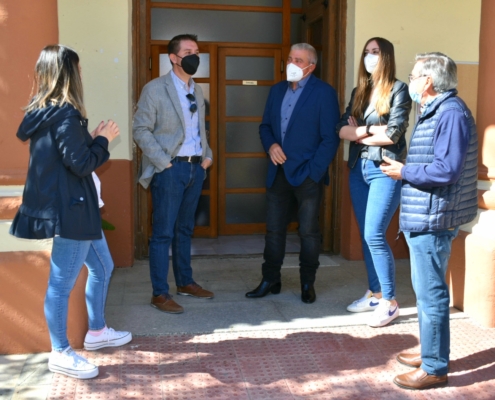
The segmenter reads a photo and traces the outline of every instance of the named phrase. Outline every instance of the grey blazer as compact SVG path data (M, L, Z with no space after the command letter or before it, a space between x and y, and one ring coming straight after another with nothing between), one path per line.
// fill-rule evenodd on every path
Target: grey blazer
M185 123L180 101L170 72L164 76L154 79L144 86L137 107L133 123L133 137L143 154L141 168L139 174L139 182L144 188L148 187L154 174L163 171L177 154L185 138ZM213 160L212 152L207 141L205 129L205 103L201 87L195 83L194 93L199 112L200 132L202 151L202 158L209 158Z

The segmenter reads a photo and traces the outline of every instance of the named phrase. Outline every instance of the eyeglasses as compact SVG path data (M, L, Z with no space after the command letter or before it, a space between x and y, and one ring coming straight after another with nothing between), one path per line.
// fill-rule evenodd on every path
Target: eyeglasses
M189 94L186 95L187 99L191 102L189 110L193 114L197 111L197 107L196 100L194 95L189 93Z
M426 77L429 75L422 75L416 76L416 77L411 74L408 75L409 81L410 82L411 82L421 77Z

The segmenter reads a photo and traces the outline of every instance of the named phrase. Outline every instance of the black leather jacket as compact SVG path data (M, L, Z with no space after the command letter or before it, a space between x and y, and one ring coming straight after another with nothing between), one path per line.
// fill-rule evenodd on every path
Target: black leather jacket
M364 113L364 117L358 120L359 126L370 125L387 125L386 134L394 143L390 145L382 146L368 146L357 143L353 141L350 142L348 165L351 169L354 167L362 151L367 159L381 162L384 155L396 161L404 162L407 154L407 146L405 135L409 122L409 116L412 106L412 102L408 90L408 86L403 82L396 80L391 93L390 100L391 104L389 113L380 117L376 112L373 106L369 105ZM339 123L336 128L336 133L339 134L341 127L348 125L348 119L351 114L356 88L354 88L349 104Z

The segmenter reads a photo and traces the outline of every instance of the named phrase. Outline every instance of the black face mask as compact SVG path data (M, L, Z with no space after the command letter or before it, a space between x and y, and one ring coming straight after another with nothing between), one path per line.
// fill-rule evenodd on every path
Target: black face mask
M182 60L181 66L185 73L186 73L191 76L195 74L198 68L200 61L200 60L199 56L195 54L194 54L189 55L184 57L181 57L177 55L177 57L181 58Z

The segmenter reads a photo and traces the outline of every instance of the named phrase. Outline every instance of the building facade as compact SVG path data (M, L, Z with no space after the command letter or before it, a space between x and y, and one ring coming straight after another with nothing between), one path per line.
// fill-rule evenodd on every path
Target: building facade
M395 45L398 79L406 81L418 52L441 51L453 58L458 64L460 94L476 116L480 141L479 190L479 219L463 228L455 242L449 273L454 306L465 311L486 326L495 326L495 228L495 114L492 109L495 102L495 78L489 72L495 69L495 30L489 21L495 17L495 3L490 0L451 0L447 8L443 0L421 0L411 3L392 0L331 0L323 2L311 0L188 0L176 1L126 0L36 0L0 0L0 246L0 354L44 351L50 346L43 314L43 302L49 267L50 241L37 242L15 239L7 233L19 204L28 165L28 145L14 137L33 88L33 69L40 51L46 44L61 43L72 47L80 54L90 129L103 120L114 119L119 125L122 135L110 145L111 160L97 171L102 182L104 199L103 218L117 228L106 233L116 267L131 267L135 257L146 257L150 230L151 212L149 194L136 184L140 154L132 140L132 114L142 87L151 79L167 72L170 67L166 53L166 44L173 35L186 32L199 34L202 67L194 78L202 87L208 101L207 120L215 162L205 183L196 217L195 236L207 236L264 233L264 180L266 157L259 143L257 130L269 87L284 78L285 61L292 43L303 41L313 44L319 53L318 75L337 89L342 110L347 103L356 80L359 58L364 44L369 37L383 36ZM322 227L325 250L356 260L362 258L357 225L351 208L347 182L347 143L342 143L340 151L330 170L332 183L326 190L322 207ZM82 301L86 275L84 268L71 299L69 335L74 344L81 343L86 327L85 307ZM397 215L388 233L396 258L408 258L405 240L396 240ZM414 125L416 115L412 112L410 126Z

